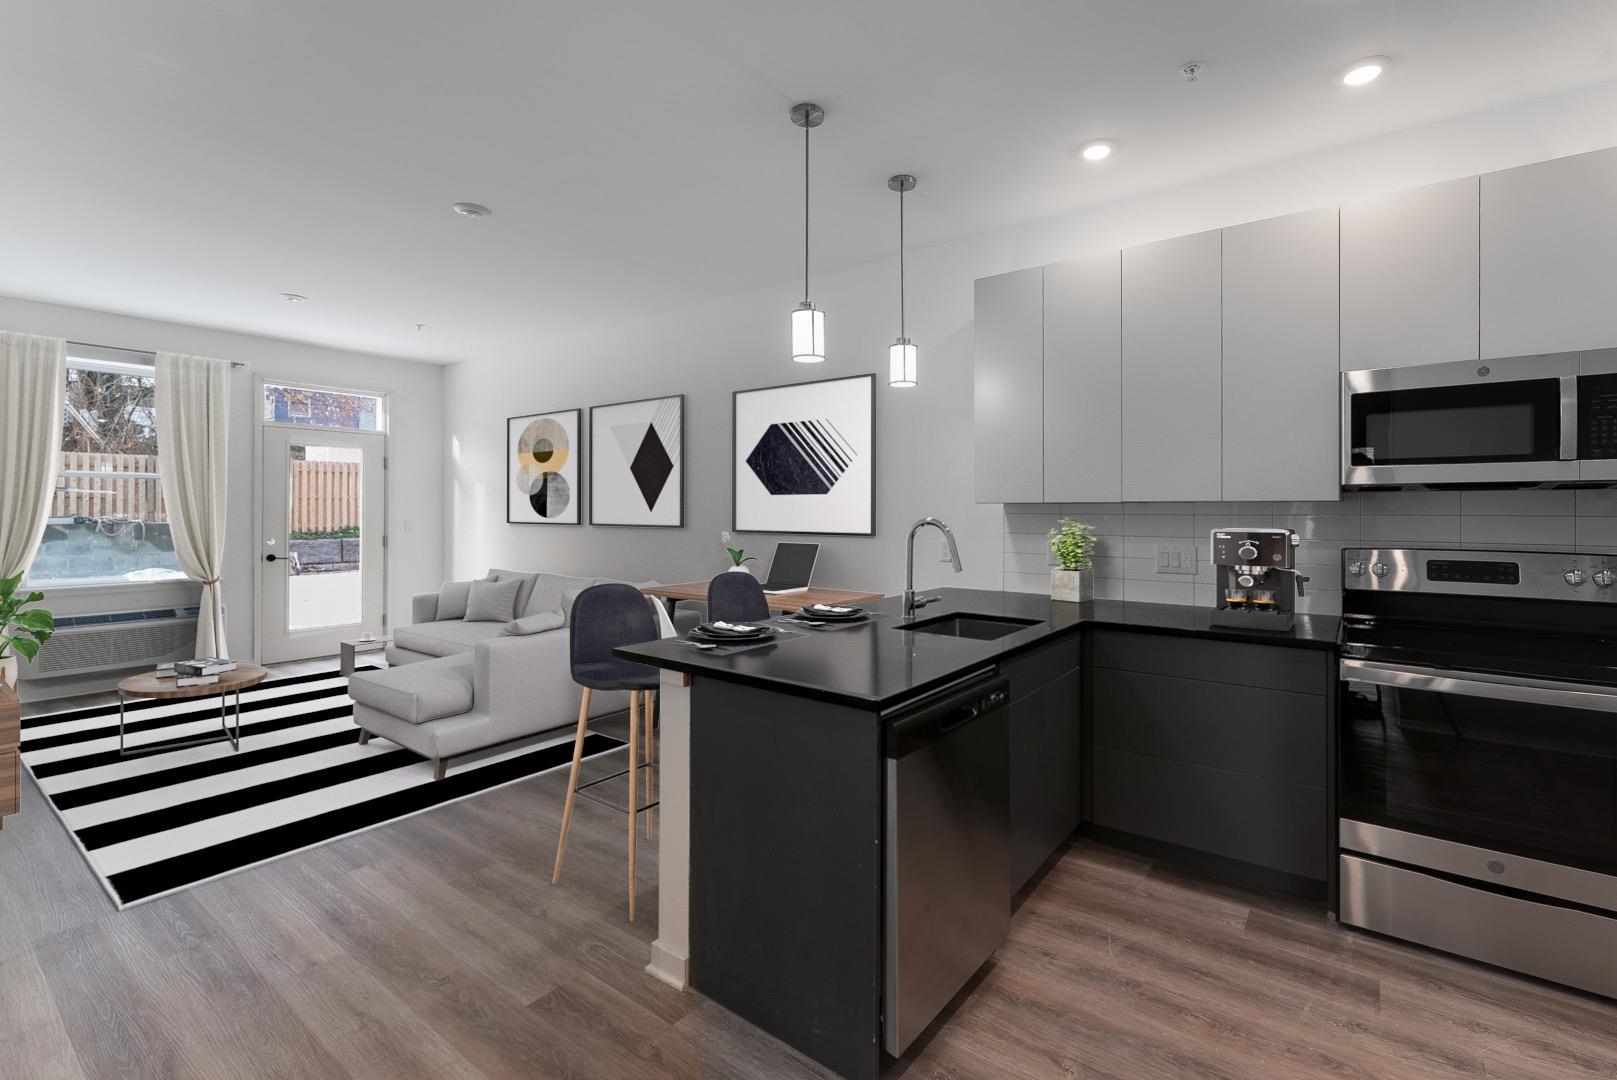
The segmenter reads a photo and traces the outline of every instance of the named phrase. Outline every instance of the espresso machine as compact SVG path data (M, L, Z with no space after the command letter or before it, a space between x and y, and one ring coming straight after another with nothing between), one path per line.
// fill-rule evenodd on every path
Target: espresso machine
M1309 579L1294 569L1294 553L1300 539L1293 530L1282 528L1227 528L1212 530L1210 539L1211 561L1216 571L1216 604L1209 621L1214 625L1285 632L1293 629L1296 598L1304 595L1304 583Z

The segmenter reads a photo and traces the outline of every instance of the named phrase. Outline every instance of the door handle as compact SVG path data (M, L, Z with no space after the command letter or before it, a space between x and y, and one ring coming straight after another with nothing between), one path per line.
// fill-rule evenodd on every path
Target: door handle
M266 562L273 562L277 561L279 557L273 553L269 553L264 556Z

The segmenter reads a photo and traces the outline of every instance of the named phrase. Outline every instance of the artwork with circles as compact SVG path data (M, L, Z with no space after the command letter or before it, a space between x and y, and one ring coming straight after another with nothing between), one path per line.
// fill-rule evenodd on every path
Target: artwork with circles
M553 412L508 418L508 448L507 521L511 523L552 524L578 524L580 520L579 460L581 453L581 409Z

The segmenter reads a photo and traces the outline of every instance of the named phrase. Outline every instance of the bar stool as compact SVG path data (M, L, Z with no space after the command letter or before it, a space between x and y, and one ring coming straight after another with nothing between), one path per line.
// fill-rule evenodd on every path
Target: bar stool
M618 647L659 639L659 623L646 598L632 585L613 583L588 587L576 597L570 619L570 658L572 679L583 688L567 794L552 881L558 884L576 795L628 814L629 920L634 921L636 886L636 818L641 811L647 812L647 836L651 836L652 772L655 760L650 716L659 677L658 669L612 656ZM629 768L580 786L578 782L592 696L592 691L629 691ZM625 775L629 777L629 799L625 807L593 795L589 789ZM646 769L646 804L637 806L639 770ZM640 761L641 708L646 714L644 765Z
M710 581L708 592L708 620L713 621L738 622L754 622L768 620L771 616L766 597L761 584L750 573L722 572Z

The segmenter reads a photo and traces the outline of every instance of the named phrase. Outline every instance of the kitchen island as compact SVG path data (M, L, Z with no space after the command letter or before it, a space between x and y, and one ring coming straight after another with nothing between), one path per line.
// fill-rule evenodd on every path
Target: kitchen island
M1307 650L1323 671L1337 635L1337 619L1303 616L1289 635L1211 626L1201 609L1104 601L1072 605L1029 594L943 589L942 598L904 621L896 597L871 606L881 617L860 627L806 633L764 648L720 657L668 640L619 650L621 655L662 668L659 927L649 971L668 982L696 989L846 1077L876 1077L884 1067L884 899L890 867L884 732L890 720L990 673L1009 679L1009 845L984 857L1003 860L1004 902L1079 823L1081 671L1088 630L1104 629L1246 648L1261 642L1261 657Z

